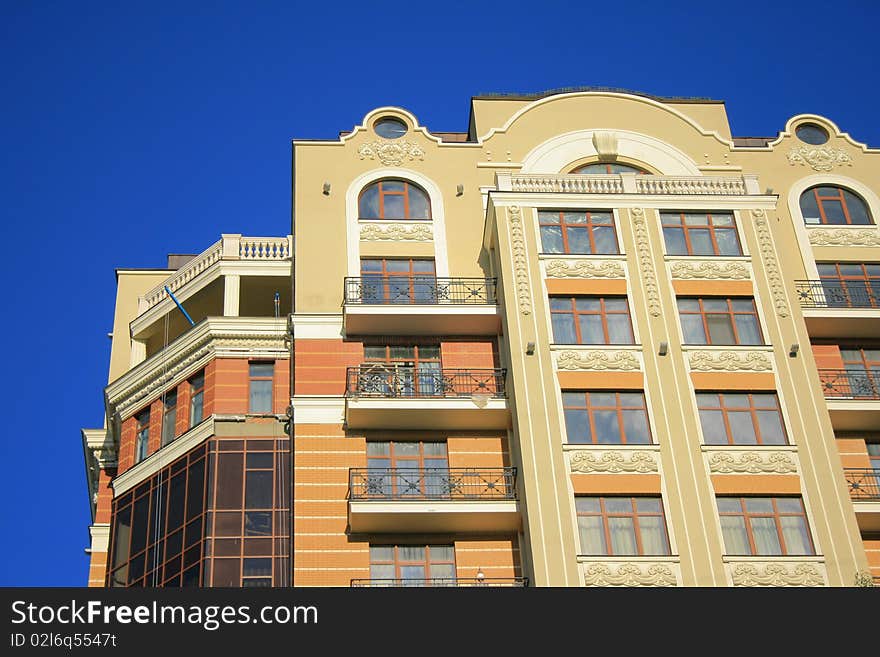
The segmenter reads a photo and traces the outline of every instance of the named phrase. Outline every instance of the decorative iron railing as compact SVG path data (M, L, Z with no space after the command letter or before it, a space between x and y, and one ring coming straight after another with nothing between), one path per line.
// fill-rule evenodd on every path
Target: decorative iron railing
M482 398L505 398L505 369L435 369L424 367L397 366L393 364L378 363L347 368L346 397L422 398L456 398L471 397L477 399Z
M351 587L524 587L528 587L529 581L527 577L496 578L459 578L393 579L373 579L363 578L353 579L349 582Z
M867 469L845 468L844 471L851 498L855 500L880 500L880 469Z
M491 469L453 468L383 468L349 469L349 499L354 500L405 501L434 500L516 500L516 467L506 467Z
M870 308L876 309L880 308L880 279L875 280L848 280L844 281L836 280L806 280L796 281L797 296L803 308L847 308L851 309Z
M345 277L345 304L381 305L448 305L493 305L497 303L496 278L438 278L429 275L401 276L385 275L358 277Z
M827 399L880 399L880 371L847 369L818 369L819 376L824 395Z

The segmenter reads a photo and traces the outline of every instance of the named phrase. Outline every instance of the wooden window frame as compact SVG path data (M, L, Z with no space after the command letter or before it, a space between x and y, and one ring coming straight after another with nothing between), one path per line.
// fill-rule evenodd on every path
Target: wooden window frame
M176 425L176 419L179 406L178 402L179 398L176 388L164 394L162 400L162 412L161 435L160 441L162 446L169 444L175 440L177 436ZM173 414L174 419L170 424L171 429L168 429L169 425L169 416ZM174 405L169 405L169 396L173 396Z
M773 410L777 411L785 442L781 444L773 443L767 444L777 446L791 445L789 439L778 395L774 392L732 391L714 391L698 390L695 395L706 394L718 395L720 399L718 407L703 407L697 402L698 413L703 410L721 411L727 445L748 446L752 443L738 443L734 440L728 417L728 411L749 411L758 445L764 445L757 413ZM748 396L749 406L745 407L726 405L725 398L729 395L744 395ZM755 395L772 397L775 402L775 409L755 406L754 399ZM715 443L704 443L708 445L719 446Z
M600 509L599 513L576 510L577 517L598 517L602 518L602 525L605 538L606 555L594 555L590 554L584 556L621 556L626 557L635 555L616 555L612 553L612 542L608 519L615 517L633 518L633 525L637 548L638 556L670 556L671 550L668 528L665 516L665 512L661 496L644 495L640 496L611 496L577 495L576 498L598 499L600 504ZM663 526L666 552L661 555L645 555L641 534L640 517L660 517ZM634 510L630 513L624 512L607 512L606 503L607 499L629 499ZM660 509L659 513L647 513L639 512L637 503L639 499L644 500L648 499L658 501Z
M551 323L551 336L553 315L568 315L572 317L576 339L575 344L596 344L611 345L636 344L629 303L627 296L596 296L586 295L574 296L554 295L549 297L551 301L555 299L568 299L571 304L571 311L566 310L550 309ZM583 342L579 318L580 315L600 315L604 341L600 343L589 343ZM608 314L613 315L625 315L628 320L630 342L609 342ZM578 311L576 302L579 299L591 299L600 301L600 307L598 311ZM626 305L626 311L606 311L606 303L607 299L623 300Z
M589 443L572 442L566 438L566 443L574 445L584 444L603 445L623 444L630 445L649 445L654 444L644 391L640 390L625 391L611 390L563 390L563 395L577 394L583 396L584 406L567 406L563 396L563 410L586 410L590 427L590 435L593 441ZM624 430L623 410L640 410L644 412L648 438L648 443L627 443ZM620 440L616 442L598 442L593 410L615 410L617 415L619 436ZM591 404L591 397L593 393L600 394L615 394L615 406L600 406ZM641 394L643 406L622 406L621 393L626 394Z
M413 221L432 221L431 197L421 186L404 179L383 179L365 186L358 196L358 216L359 220ZM374 187L377 188L379 216L375 217L366 217L360 216L360 202L363 195ZM428 214L427 218L414 218L410 216L410 210L409 193L411 187L424 196ZM385 218L385 196L399 196L403 197L404 213L404 218ZM390 182L403 184L403 191L384 190L384 184Z
M149 406L135 415L135 430L134 463L139 463L149 456L149 439L151 420L151 409ZM142 417L146 418L145 422L140 421ZM139 449L142 443L144 448Z
M743 251L735 216L732 211L722 213L732 218L733 222L730 226L715 226L713 213L700 211L678 212L661 211L661 232L666 228L682 228L688 256L703 257L742 257ZM694 254L690 234L690 230L708 230L712 246L712 254ZM720 254L716 234L716 229L726 231L732 231L736 238L736 244L739 250L739 254ZM707 226L688 225L685 220L686 214L699 214L706 214L708 222ZM666 223L665 218L676 215L680 218L680 223L676 224Z
M765 339L761 325L760 319L754 297L700 297L680 296L677 300L697 300L700 308L699 312L682 310L676 306L680 316L687 315L700 315L706 339L706 343L684 343L689 345L693 344L723 346L762 346ZM728 317L735 340L732 345L722 344L716 345L712 340L706 315L724 315ZM738 315L750 315L754 316L757 328L758 336L761 342L753 345L741 342L735 318ZM705 300L724 300L727 304L727 311L713 311L707 312L704 308ZM752 304L752 312L738 311L734 310L732 306L734 300L739 301L749 300ZM684 333L683 323L681 324L683 335Z
M774 497L752 496L724 496L719 497L728 500L739 500L741 507L741 512L719 512L719 516L738 517L743 518L749 545L750 554L746 555L728 555L732 556L764 556L768 557L789 556L782 529L780 517L799 517L803 519L804 525L809 542L811 555L791 555L795 556L815 556L816 551L802 496L778 496ZM780 546L782 550L782 555L761 555L757 553L751 522L752 517L773 518ZM745 502L749 499L763 499L772 501L773 513L748 512ZM802 512L798 513L786 512L780 513L778 507L778 499L798 499Z
M276 370L276 362L273 360L250 360L248 363L248 413L273 413L275 405L275 391L274 378ZM269 381L271 390L270 410L266 411L256 411L252 409L252 389L254 381ZM272 374L269 376L260 375L256 376L251 373L251 365L272 365Z
M551 210L538 210L539 222L539 230L544 227L560 227L563 245L563 254L572 255L620 255L620 246L613 211ZM615 248L613 252L597 254L593 227L610 228L614 236ZM585 229L589 238L590 249L587 253L577 252L572 252L569 245L568 231L569 227ZM586 223L567 223L564 215L582 211L586 216ZM611 223L593 223L592 217L593 212L611 215ZM541 213L554 213L558 215L558 223L548 223L541 220ZM541 235L542 247L542 253L549 253L544 250L543 241L543 235Z
M876 225L866 201L853 191L837 185L831 184L821 184L812 187L804 191L801 196L802 198L805 194L812 193L818 209L820 222L819 225L852 225L865 226ZM869 220L869 224L853 224L851 215L844 192L846 191L853 195L864 204L865 213ZM845 220L843 224L835 222L829 222L825 210L823 201L838 201L841 205ZM837 196L822 196L818 193L820 188L834 188L837 192Z
M425 581L430 581L435 578L431 573L431 565L452 565L457 580L457 571L455 549L454 544L442 545L435 543L432 545L440 547L452 547L453 557L452 561L439 560L435 561L431 561L431 544L392 544L371 544L370 547L392 547L394 551L393 561L382 560L374 561L371 553L370 558L370 566L377 565L394 565L394 580L402 580L401 573L401 567L410 566L423 566L425 574ZM425 558L423 562L413 561L407 561L399 559L399 547L424 547L425 551Z
M572 174L579 174L584 175L597 174L592 171L587 172L583 171L588 167L605 166L605 175L618 175L621 173L635 173L638 175L652 175L648 171L636 165L627 163L609 162L593 162L580 165L571 171ZM622 166L631 169L631 171L621 172L614 172L610 169L615 166Z
M195 401L198 395L201 395L200 399L201 409L201 417L200 422L204 419L204 402L205 380L205 370L203 369L187 379L189 390L190 399L189 408L189 427L191 428L199 423L194 422ZM198 379L201 376L201 383L200 387L196 387L194 381Z

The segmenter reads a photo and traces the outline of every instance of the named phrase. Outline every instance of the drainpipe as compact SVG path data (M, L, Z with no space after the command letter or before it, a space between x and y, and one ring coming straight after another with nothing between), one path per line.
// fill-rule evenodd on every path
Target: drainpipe
M287 410L289 439L289 523L289 578L288 585L293 587L294 577L294 540L295 536L294 523L295 460L294 439L295 428L293 399L295 391L295 340L293 318L296 308L296 233L295 210L294 175L295 156L293 143L291 141L291 242L290 246L291 268L291 294L290 315L288 315L288 329L290 341L289 371L290 375L289 390L290 404Z

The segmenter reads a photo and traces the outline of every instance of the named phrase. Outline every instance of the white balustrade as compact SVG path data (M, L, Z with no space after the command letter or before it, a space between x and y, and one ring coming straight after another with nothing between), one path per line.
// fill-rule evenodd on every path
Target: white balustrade
M749 176L676 176L617 174L511 174L506 172L498 175L498 189L517 192L616 194L629 193L667 195L742 195L760 193ZM631 179L626 176L634 178L634 189Z

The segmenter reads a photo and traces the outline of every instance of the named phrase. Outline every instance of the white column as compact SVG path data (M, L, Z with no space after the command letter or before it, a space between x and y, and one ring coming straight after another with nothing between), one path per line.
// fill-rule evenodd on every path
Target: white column
M239 316L240 295L240 275L224 275L224 316L231 317L235 317Z
M131 340L130 357L130 367L134 367L142 362L146 359L146 341L133 339Z

